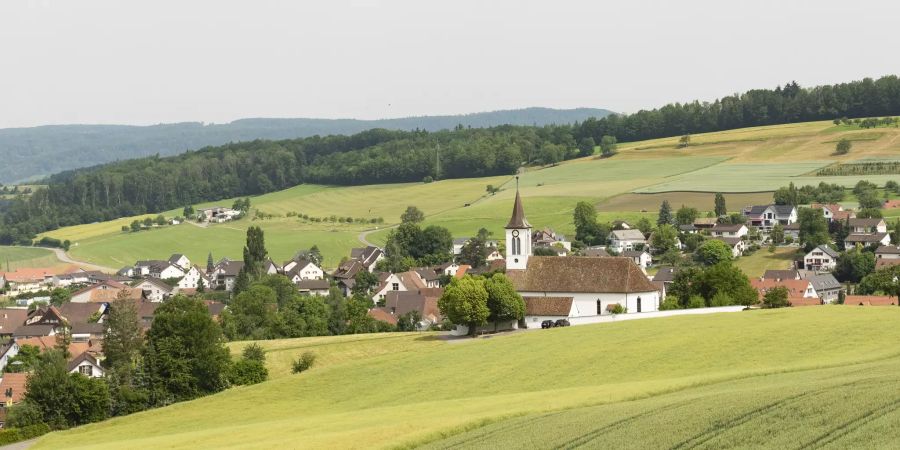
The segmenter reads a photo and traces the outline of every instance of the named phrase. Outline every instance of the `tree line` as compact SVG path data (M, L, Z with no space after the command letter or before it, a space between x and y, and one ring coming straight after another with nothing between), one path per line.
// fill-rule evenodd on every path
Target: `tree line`
M869 78L853 82L804 88L793 82L771 89L757 89L724 97L711 102L694 102L669 104L657 109L645 110L629 115L612 115L599 119L589 119L577 126L574 134L577 141L588 136L599 142L604 135L615 136L619 142L626 142L748 127L820 120L830 120L841 117L855 117L891 116L900 114L900 80L895 74L874 80Z

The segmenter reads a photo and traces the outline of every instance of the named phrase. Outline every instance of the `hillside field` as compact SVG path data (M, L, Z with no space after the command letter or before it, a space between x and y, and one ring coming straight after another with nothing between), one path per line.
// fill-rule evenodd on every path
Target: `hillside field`
M707 211L712 209L713 192L724 192L729 209L734 212L749 204L770 202L772 190L792 182L799 185L829 182L851 187L862 178L881 184L889 180L900 180L900 175L848 176L816 177L812 172L833 163L869 159L896 159L900 152L900 128L859 129L855 126L836 126L827 121L751 128L694 135L689 148L677 149L677 137L622 144L613 158L587 157L544 168L528 167L520 176L519 183L529 221L537 228L550 227L566 235L574 234L571 214L578 200L597 203L601 220L655 217L660 202L666 198L676 208L683 204ZM134 263L135 259L163 258L174 252L186 253L193 261L204 261L209 251L216 257L240 258L244 232L249 225L259 225L265 230L269 251L275 260L286 260L298 250L317 245L323 250L327 267L335 267L353 246L362 245L357 237L364 231L375 231L367 237L373 243L383 243L390 225L396 223L406 206L415 205L426 213L426 223L447 226L456 237L473 235L483 226L499 236L510 212L516 181L510 176L414 183L343 187L304 185L252 198L252 207L275 217L263 220L250 219L202 228L187 224L139 233L123 233L120 229L135 218L65 228L44 234L73 241L72 257L113 267ZM297 213L326 218L330 216L385 220L378 231L371 225L303 221L287 213ZM835 142L844 137L853 140L854 147L848 155L833 156ZM488 196L485 190L487 185L500 186L501 192ZM230 199L197 206L231 205ZM180 215L180 209L164 213L168 216ZM888 216L900 215L899 211L887 211ZM847 195L848 207L855 199Z
M894 424L900 417L900 352L891 343L900 338L900 308L827 306L639 320L547 330L523 331L481 339L448 342L431 333L308 338L262 342L273 377L261 385L233 388L214 396L47 435L38 441L34 449L81 448L273 448L287 445L294 448L403 448L425 446L436 448L576 448L726 448L895 447L900 445L900 433ZM296 376L287 372L287 362L307 349L321 356L314 369ZM235 352L244 343L233 343Z
M51 250L40 248L34 248L12 247L0 246L0 271L15 270L21 268L44 268L55 267L64 265Z

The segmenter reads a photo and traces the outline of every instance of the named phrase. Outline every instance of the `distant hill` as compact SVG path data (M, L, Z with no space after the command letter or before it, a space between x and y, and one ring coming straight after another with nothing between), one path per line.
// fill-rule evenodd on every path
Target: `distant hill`
M258 118L237 120L230 123L205 125L198 122L191 122L145 126L111 125L56 125L27 128L0 129L0 179L0 183L8 183L31 179L71 169L157 154L165 156L213 145L259 139L286 139L320 135L343 134L347 135L374 128L398 130L422 129L432 131L452 128L458 125L477 128L508 124L527 125L567 124L593 117L600 118L611 114L608 110L591 108L555 109L534 107L524 109L487 112L462 115L428 116L373 120L339 119L276 119Z

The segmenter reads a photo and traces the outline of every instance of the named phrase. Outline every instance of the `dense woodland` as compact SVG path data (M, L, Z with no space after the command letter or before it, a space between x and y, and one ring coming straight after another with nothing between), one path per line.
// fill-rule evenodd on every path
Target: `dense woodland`
M0 244L29 243L35 234L60 227L178 208L205 201L271 192L304 183L340 185L430 181L440 179L513 174L523 164L554 164L566 159L593 154L595 144L615 138L620 142L746 127L842 117L900 115L900 78L890 76L877 79L803 89L794 82L772 90L755 90L706 103L669 104L661 108L625 116L613 115L570 125L522 126L508 125L478 129L462 127L435 132L374 129L349 136L339 135L275 141L254 141L207 148L171 157L154 156L60 173L46 180L47 188L0 204Z

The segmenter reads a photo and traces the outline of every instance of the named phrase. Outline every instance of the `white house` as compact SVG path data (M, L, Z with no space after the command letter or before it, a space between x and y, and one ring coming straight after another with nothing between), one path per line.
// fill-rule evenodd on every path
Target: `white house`
M642 232L636 229L628 229L626 230L614 230L609 235L609 248L618 253L628 250L634 250L636 246L648 244Z
M162 279L173 279L183 277L185 270L179 266L168 261L156 260L147 260L145 261L137 261L134 266L134 275L142 277L152 277Z
M832 271L836 266L837 260L839 253L833 249L826 245L820 245L808 253L804 257L804 267L806 270L823 271Z
M844 241L845 248L850 249L858 245L866 247L872 245L886 246L890 244L890 234L886 233L872 233L858 234L854 233L847 236Z
M319 280L324 279L324 271L315 264L308 260L303 258L297 258L286 263L283 270L285 275L294 283L298 283L302 280Z
M522 201L517 190L512 216L506 226L507 275L519 293L526 301L525 327L540 327L543 320L604 315L609 314L619 305L630 313L657 311L660 303L660 293L631 258L617 257L602 258L584 257L545 257L531 256L531 226L525 217ZM638 235L618 234L619 242L629 241ZM637 230L616 230L628 232ZM642 241L644 236L638 232Z
M322 296L327 296L331 286L327 280L321 279L314 280L302 280L297 283L298 291L303 294Z
M748 227L743 224L717 224L709 230L712 236L717 237L740 238L747 235L749 231Z
M797 208L791 205L779 205L771 204L769 205L756 205L744 208L743 214L751 225L765 230L770 230L776 224L787 225L797 222Z
M88 377L95 378L100 378L105 375L105 371L95 357L86 351L68 363L68 373L79 373Z
M210 283L203 270L198 267L199 266L194 265L185 273L184 277L179 280L177 284L178 289L197 289L202 282L203 288L210 288Z
M355 248L351 249L351 259L357 260L368 272L374 272L376 264L385 258L383 250L377 247L372 246L368 246L363 248Z
M849 221L849 225L851 229L851 234L869 234L886 233L888 232L885 220L881 218L851 218Z
M168 260L169 263L179 267L182 271L186 271L190 269L192 264L189 258L182 254L172 254Z
M652 262L652 258L649 252L645 251L639 251L633 250L629 251L625 250L627 251L622 252L620 256L630 258L637 264L640 268L645 269L650 266Z
M227 259L223 259L215 266L212 273L208 275L215 289L221 289L227 291L232 291L237 277L244 265L244 261L232 261Z
M428 286L418 273L414 271L408 271L403 273L393 274L388 274L375 289L375 292L372 298L374 303L378 303L384 300L388 292L393 291L401 291L399 292L427 288Z
M883 259L887 260L900 259L900 247L885 245L881 245L875 252L876 259Z
M160 279L150 277L142 280L133 286L134 288L142 291L145 298L152 302L161 302L171 296L174 288Z

